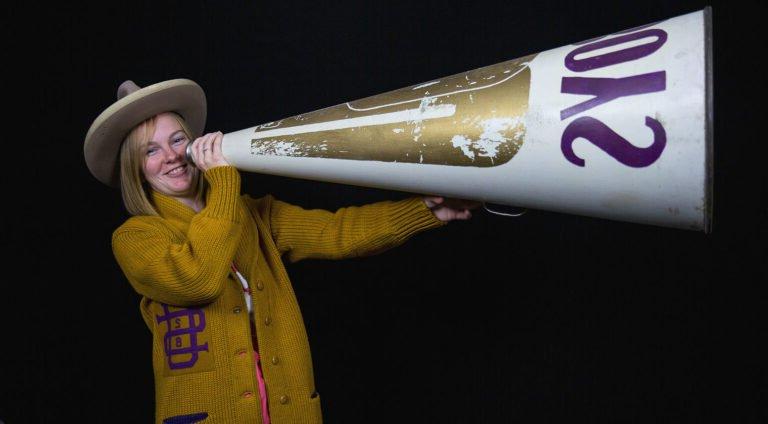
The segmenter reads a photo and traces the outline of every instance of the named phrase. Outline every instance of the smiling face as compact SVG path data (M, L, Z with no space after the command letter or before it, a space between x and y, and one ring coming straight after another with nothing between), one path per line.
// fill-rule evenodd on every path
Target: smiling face
M170 114L164 113L156 117L154 134L144 147L144 160L143 171L144 177L153 189L163 194L178 198L191 198L195 196L196 169L185 161L185 149L190 140L174 116Z

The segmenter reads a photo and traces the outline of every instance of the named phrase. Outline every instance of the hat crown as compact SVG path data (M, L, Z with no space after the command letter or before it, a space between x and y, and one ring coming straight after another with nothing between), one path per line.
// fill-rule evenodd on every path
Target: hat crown
M140 90L140 87L130 80L127 80L121 84L118 88L117 93L117 101L128 95L136 91Z

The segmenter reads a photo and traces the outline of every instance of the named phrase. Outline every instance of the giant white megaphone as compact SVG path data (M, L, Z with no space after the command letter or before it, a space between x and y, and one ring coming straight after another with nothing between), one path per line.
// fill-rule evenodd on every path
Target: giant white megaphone
M226 159L240 170L345 184L445 196L522 207L709 232L712 209L712 51L710 7L700 11L578 43L272 122L224 135L221 148Z

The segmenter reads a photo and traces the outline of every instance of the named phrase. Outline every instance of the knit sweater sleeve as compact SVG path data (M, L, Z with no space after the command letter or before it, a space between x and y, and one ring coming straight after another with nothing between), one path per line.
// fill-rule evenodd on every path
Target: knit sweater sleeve
M307 210L269 197L271 203L267 214L273 239L281 255L286 253L289 261L294 262L304 259L340 259L359 256L370 256L400 245L417 233L447 224L435 217L420 197L411 197L396 201L384 201L366 205L341 208L334 212L320 209Z
M203 174L210 186L206 206L190 220L187 233L182 237L159 217L138 216L131 218L113 233L112 242L113 254L130 283L139 294L161 302L181 306L192 306L211 302L219 296L223 289L231 260L234 255L242 230L242 225L238 207L240 184L240 175L233 166L211 168Z

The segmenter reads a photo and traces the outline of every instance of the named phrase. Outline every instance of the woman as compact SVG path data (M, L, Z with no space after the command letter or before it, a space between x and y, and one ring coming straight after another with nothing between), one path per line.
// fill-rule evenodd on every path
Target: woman
M240 194L240 173L221 155L222 132L207 133L193 141L194 164L186 162L185 148L204 128L206 107L203 89L188 79L164 81L141 89L129 80L118 88L118 99L93 122L84 144L86 163L95 177L106 184L120 187L130 218L112 234L113 252L130 285L141 295L141 314L152 333L157 423L232 422L321 423L320 397L315 389L309 346L299 307L281 258L284 254L292 262L307 258L337 259L375 254L400 244L416 233L441 226L454 219L468 219L477 202L467 202L463 208L445 207L442 198L414 196L406 199L345 208L335 211L305 210L268 196L256 199Z

